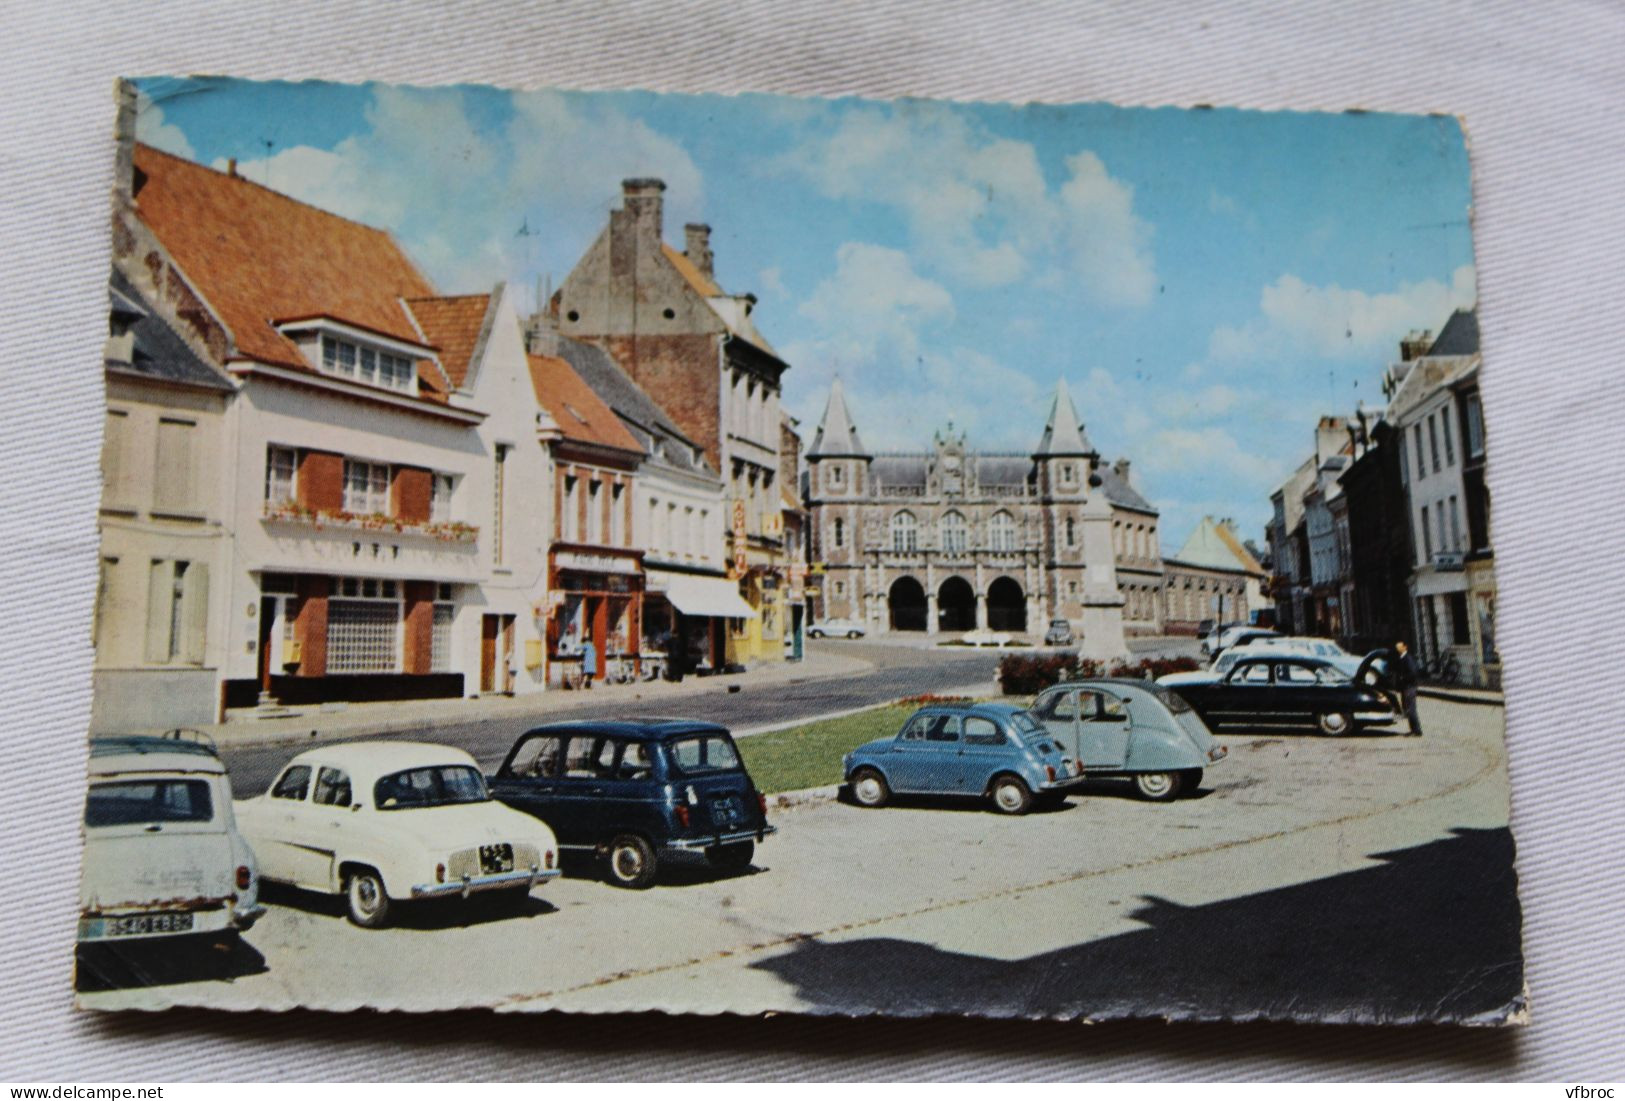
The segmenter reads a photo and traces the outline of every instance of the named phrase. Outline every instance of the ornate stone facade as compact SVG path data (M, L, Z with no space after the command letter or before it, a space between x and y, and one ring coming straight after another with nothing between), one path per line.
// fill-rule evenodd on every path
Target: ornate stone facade
M931 451L902 454L875 454L862 447L837 380L807 459L812 558L818 573L814 618L857 618L874 631L964 632L974 628L1041 634L1051 619L1067 619L1085 654L1113 658L1125 653L1124 633L1154 633L1159 629L1161 568L1156 539L1157 511L1128 485L1126 462L1106 465L1084 437L1065 384L1059 385L1040 444L1033 454L975 452L951 425L936 434Z

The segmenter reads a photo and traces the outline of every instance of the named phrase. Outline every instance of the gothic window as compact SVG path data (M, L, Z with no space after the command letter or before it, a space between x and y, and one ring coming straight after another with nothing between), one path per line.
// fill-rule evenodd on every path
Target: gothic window
M1073 548L1076 544L1075 519L1069 516L1065 520L1065 540L1067 548Z
M1013 517L1008 511L1000 510L993 515L989 522L989 537L992 551L1012 551L1016 549L1016 525Z
M836 548L840 548L844 546L844 519L836 518L833 524L833 543Z
M830 469L830 485L835 488L842 487L844 480L844 464L835 464Z
M903 511L894 515L891 522L892 550L897 553L915 553L918 545L917 528L917 521L911 512Z
M946 514L941 521L941 543L943 552L952 555L958 555L966 552L968 544L967 526L964 516L955 510Z

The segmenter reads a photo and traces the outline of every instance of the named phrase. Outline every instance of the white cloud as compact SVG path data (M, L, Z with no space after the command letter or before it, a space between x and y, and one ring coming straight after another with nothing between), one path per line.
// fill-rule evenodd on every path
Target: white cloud
M776 159L768 170L802 174L828 199L881 203L899 212L922 261L954 279L976 286L1003 286L1029 276L1049 285L1075 278L1089 297L1106 305L1131 306L1147 303L1156 285L1148 225L1134 213L1132 188L1110 174L1095 153L1079 151L1066 159L1068 178L1053 191L1046 182L1033 144L988 135L948 105L902 103L890 109L849 109L830 131L803 136L793 152Z
M572 100L556 92L515 93L513 117L503 132L483 133L470 116L460 91L377 87L366 112L367 128L326 150L300 145L238 166L242 176L366 224L392 226L409 254L442 290L454 293L487 287L499 279L524 279L539 271L567 271L604 223L626 176L659 176L667 182L667 228L698 217L704 202L702 174L680 144L602 102ZM558 227L571 227L572 236L561 235Z
M1397 351L1397 341L1411 329L1429 329L1437 333L1454 309L1472 306L1476 300L1476 272L1470 264L1455 270L1448 285L1438 279L1405 284L1390 292L1370 293L1334 285L1316 287L1289 273L1265 288L1260 295L1259 316L1240 326L1219 326L1210 337L1210 354L1218 359L1271 358L1306 355L1334 358L1361 357L1385 363Z
M781 268L775 265L760 270L757 274L757 284L763 296L787 297L789 293L788 289L783 282L783 273Z
M161 107L144 94L137 94L136 139L145 144L189 160L195 159L195 153L188 139L180 128L166 121Z
M821 341L824 353L846 363L869 363L879 366L916 362L920 355L920 329L926 325L947 325L954 317L953 297L941 284L916 274L908 256L903 252L863 242L844 242L836 252L836 271L817 286L798 311L829 334Z

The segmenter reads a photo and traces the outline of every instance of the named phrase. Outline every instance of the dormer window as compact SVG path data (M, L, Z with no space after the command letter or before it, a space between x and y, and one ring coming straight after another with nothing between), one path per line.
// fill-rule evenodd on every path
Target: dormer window
M362 345L324 333L321 337L321 369L326 373L356 380L366 384L407 393L416 393L416 368L411 359Z

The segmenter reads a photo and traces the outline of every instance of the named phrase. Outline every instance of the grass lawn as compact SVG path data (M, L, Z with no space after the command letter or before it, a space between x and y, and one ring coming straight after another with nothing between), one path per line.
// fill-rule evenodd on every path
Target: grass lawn
M895 734L909 715L918 709L914 704L892 704L838 718L817 720L790 728L742 738L737 743L743 761L759 790L769 794L842 783L842 759L845 753L870 740Z

